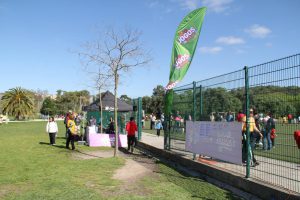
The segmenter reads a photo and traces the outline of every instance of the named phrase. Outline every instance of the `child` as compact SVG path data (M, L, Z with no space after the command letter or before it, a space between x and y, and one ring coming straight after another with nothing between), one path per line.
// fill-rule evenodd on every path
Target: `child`
M157 120L155 126L156 131L157 129L157 135L159 138L160 134L160 130L162 129L162 125L160 120Z
M277 137L276 132L277 131L273 128L271 131L270 136L272 144L272 147L275 148L275 138Z
M68 137L66 143L66 148L69 149L69 144L71 141L72 149L73 150L75 150L75 147L74 142L77 134L76 131L76 126L74 120L74 116L72 115L71 114L67 123L68 131Z
M134 120L134 117L130 117L130 123L129 121L126 125L127 136L128 146L128 152L130 149L131 153L133 153L133 147L135 140L135 134L137 131L137 126Z
M50 145L55 145L55 138L58 131L58 127L56 122L54 121L54 117L50 117L50 118L46 126L46 132L49 133Z

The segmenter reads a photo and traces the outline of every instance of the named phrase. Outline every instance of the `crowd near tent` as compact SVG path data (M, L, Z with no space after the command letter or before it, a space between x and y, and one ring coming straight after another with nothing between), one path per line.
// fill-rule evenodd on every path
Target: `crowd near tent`
M88 121L93 115L96 119L98 124L100 124L100 108L102 111L103 120L102 118L103 128L107 128L111 118L114 119L114 97L115 97L111 92L107 91L101 94L102 105L102 109L101 107L99 98L97 99L89 105L84 107L83 110L87 113L87 117ZM121 133L125 133L124 131L125 127L125 123L130 120L129 119L131 115L133 110L133 106L123 101L118 98L117 100L118 104L118 118L119 132Z

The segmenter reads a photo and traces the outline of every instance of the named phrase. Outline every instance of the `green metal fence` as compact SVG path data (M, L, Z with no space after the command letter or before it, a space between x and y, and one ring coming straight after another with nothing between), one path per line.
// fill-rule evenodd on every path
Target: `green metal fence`
M237 173L266 182L268 184L276 185L286 189L300 193L300 152L294 139L293 132L300 129L300 88L300 54L298 54L262 64L244 68L240 70L183 86L174 89L174 96L172 114L170 118L170 124L167 147L172 150L173 149L185 151L185 124L186 120L207 121L225 121L232 116L235 122L239 112L245 113L249 118L249 112L250 108L254 110L255 118L257 126L265 137L257 140L257 143L253 146L255 156L259 163L259 166L251 167L249 161L245 166L241 165L236 165L223 162L216 162L218 166ZM276 135L274 140L275 146L268 145L268 134L264 129L264 117L270 112L274 114ZM247 140L248 146L250 145L250 140Z
M131 116L135 118L138 128L138 138L139 142L141 140L142 132L142 98L140 97L132 100L133 108L133 113L132 111Z

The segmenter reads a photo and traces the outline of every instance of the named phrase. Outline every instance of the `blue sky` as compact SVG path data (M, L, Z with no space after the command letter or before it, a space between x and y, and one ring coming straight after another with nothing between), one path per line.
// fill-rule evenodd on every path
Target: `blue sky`
M143 32L142 38L145 48L151 50L153 59L152 63L145 67L137 68L122 77L119 89L119 94L126 94L132 97L151 95L154 87L159 84L166 86L168 80L170 59L174 34L181 20L192 10L207 5L208 11L204 21L196 52L192 63L188 72L180 85L208 78L240 69L245 65L249 66L298 53L300 46L299 34L300 0L247 0L241 1L229 0L121 0L100 1L96 0L26 0L0 0L0 93L17 86L35 90L47 90L54 95L58 89L69 91L86 89L95 93L91 87L92 79L84 70L77 55L71 52L80 51L82 43L98 38L97 32L108 26L123 28L127 26L138 29Z

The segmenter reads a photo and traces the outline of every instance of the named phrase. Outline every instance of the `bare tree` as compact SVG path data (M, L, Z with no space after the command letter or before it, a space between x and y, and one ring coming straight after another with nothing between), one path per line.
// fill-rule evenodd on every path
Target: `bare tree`
M108 82L110 77L105 74L103 74L102 75L101 70L99 67L98 72L96 75L96 87L98 91L99 95L99 103L100 119L100 131L102 134L103 128L103 107L102 102L101 91L105 91L103 90L106 89L110 87L109 83Z
M118 104L117 100L119 80L120 80L120 75L127 72L131 69L135 67L142 66L148 64L151 60L148 53L144 50L140 41L141 32L128 28L116 33L114 29L110 28L102 36L101 34L101 39L88 43L85 45L89 51L85 53L80 53L80 56L85 58L87 63L91 63L95 64L100 67L102 72L109 78L112 78L114 85L114 112L115 134L115 143L114 156L117 156L118 144L118 125L117 120Z

